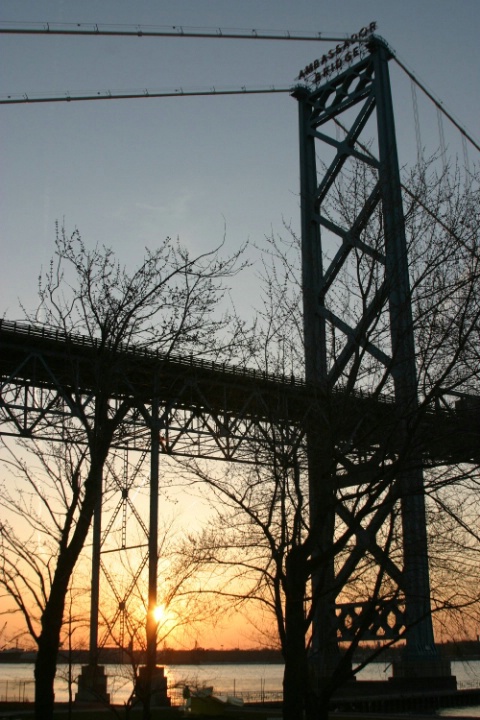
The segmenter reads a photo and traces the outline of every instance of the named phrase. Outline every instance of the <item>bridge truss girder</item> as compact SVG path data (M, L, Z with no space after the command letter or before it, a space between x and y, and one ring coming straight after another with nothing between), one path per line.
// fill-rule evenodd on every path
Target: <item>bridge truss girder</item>
M158 402L160 451L167 454L257 464L262 462L262 448L274 435L269 428L273 425L281 429L282 440L297 448L302 446L309 404L305 402L308 392L304 384L293 379L268 377L264 374L189 358L168 358L132 350L123 352L126 361L119 362L112 356L112 364L115 368L115 389L110 400L111 414L125 400L129 408L115 436L112 448L144 451L149 448L152 404ZM32 438L70 441L77 435L79 443L82 439L76 428L80 416L93 419L95 396L91 377L95 371L95 345L83 337L67 338L43 329L2 322L2 350L4 354L0 384L1 434Z

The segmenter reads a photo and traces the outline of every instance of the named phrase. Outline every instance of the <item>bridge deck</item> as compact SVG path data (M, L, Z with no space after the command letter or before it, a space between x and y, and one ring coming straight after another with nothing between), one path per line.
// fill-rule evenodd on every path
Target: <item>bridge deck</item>
M395 404L391 398L372 396L359 392L347 393L340 388L327 393L294 377L283 377L225 364L171 354L167 355L134 347L104 347L95 339L36 326L15 323L4 320L0 322L0 433L33 436L44 426L50 408L58 414L71 415L69 397L94 396L99 382L99 374L107 372L112 402L131 397L132 405L149 404L155 395L161 404L166 434L182 436L182 443L171 444L170 451L184 453L193 436L209 436L217 448L228 442L237 448L241 440L257 438L260 424L287 428L299 444L313 422L325 422L339 443L343 443L355 433L353 444L357 451L366 452L383 442L395 449L394 430L398 421ZM457 403L449 409L422 408L418 436L425 452L433 462L477 462L480 458L480 405L474 402ZM144 419L137 417L129 421L144 427ZM233 460L235 453L227 452L226 456ZM51 401L55 393L61 400ZM37 421L40 414L44 423Z

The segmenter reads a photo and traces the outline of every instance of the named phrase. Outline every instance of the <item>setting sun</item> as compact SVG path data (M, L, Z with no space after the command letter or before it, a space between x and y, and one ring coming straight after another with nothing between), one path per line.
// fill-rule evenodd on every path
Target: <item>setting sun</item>
M153 612L154 617L157 623L159 623L165 620L166 618L166 610L165 605L161 604L156 606Z

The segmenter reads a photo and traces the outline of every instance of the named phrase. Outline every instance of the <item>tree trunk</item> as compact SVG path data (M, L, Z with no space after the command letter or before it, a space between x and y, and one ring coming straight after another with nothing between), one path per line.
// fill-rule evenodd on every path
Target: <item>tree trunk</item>
M284 649L285 665L283 684L283 720L304 720L308 704L309 686L307 653L305 645L305 623L304 606L307 572L305 560L305 549L301 546L293 547L286 559L285 606L285 645Z
M62 572L60 579L54 580L49 598L42 616L42 629L38 641L38 648L34 671L35 681L35 720L49 720L53 718L54 706L54 683L56 671L61 628L63 619L65 600L70 575L66 576L65 572ZM59 565L57 565L57 575Z
M34 672L35 682L35 700L34 705L35 709L34 720L49 720L53 718L54 708L54 681L56 673L56 665L58 644L54 647L44 638L39 640L38 649Z
M38 648L34 671L35 681L35 703L34 714L35 720L54 720L54 684L66 596L71 576L86 539L91 523L96 502L101 489L102 470L107 454L105 450L100 453L97 462L92 464L85 485L85 498L70 543L66 539L61 545L49 596L41 620L42 629L38 641Z
M287 638L285 658L285 666L283 682L283 716L284 720L304 720L305 701L306 691L306 674L308 670L306 660L306 653L304 641L303 622L303 606L301 618L302 622L300 626L300 631L287 633ZM290 614L291 621L296 614L293 610ZM297 635L293 639L291 635Z

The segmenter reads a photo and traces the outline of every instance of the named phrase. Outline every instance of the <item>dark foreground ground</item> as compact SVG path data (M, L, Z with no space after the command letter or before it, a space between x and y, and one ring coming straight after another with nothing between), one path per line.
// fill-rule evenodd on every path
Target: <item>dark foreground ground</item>
M121 720L142 720L142 709L129 709L119 706L109 708L94 706L86 706L69 708L67 704L58 704L55 711L55 720L107 720L112 717ZM358 709L342 710L335 709L330 714L331 720L432 720L437 717L435 709L416 711L412 709L394 712L379 709L367 711ZM281 704L267 704L262 706L246 706L224 716L230 720L281 720ZM159 708L151 710L151 720L209 720L220 720L221 715L196 715L186 712L179 708ZM32 720L34 715L32 703L0 703L0 720ZM476 699L470 698L458 698L459 702L455 707L472 705L480 703L480 691L478 689ZM449 716L447 707L442 711L442 718L453 717L457 720L472 720L472 715L461 715Z
M442 717L449 717L448 709L456 709L464 707L480 707L480 689L450 690L419 688L393 692L393 688L386 692L388 685L384 683L367 682L363 683L357 682L343 689L342 695L332 699L330 716L336 720L407 720L433 719L438 711L442 709ZM246 704L240 707L230 706L226 712L224 705L219 712L209 712L208 707L203 710L209 714L196 714L177 707L151 708L151 720L218 720L222 717L232 720L277 720L281 718L282 707L280 702L267 702L262 704ZM107 720L112 717L121 720L142 720L142 707L126 709L122 706L101 707L97 705L83 704L75 704L70 708L67 703L57 703L54 720ZM0 702L0 720L25 720L33 718L33 703ZM455 720L460 720L468 715L455 714Z
M111 709L106 708L100 709L87 708L81 709L74 708L71 715L66 708L59 708L55 713L55 720L93 720L107 720L111 718L118 718L118 720L142 720L142 710L132 711L127 715L123 713L123 708L117 708L117 713L112 713ZM433 720L436 716L412 713L404 714L375 713L339 712L334 712L329 716L334 720ZM4 710L0 709L0 720L33 720L33 709L15 709ZM152 720L172 720L172 715L160 710L152 711ZM255 719L260 718L264 720L275 720L282 715L272 715L271 711L264 715L252 715ZM472 716L466 716L456 715L454 720L472 720ZM219 716L202 716L202 720L219 720ZM173 717L182 720L186 717L177 710ZM448 718L448 714L441 717Z

